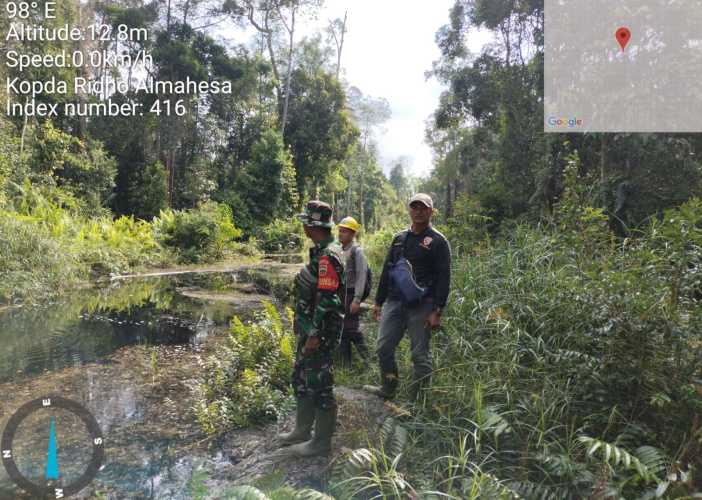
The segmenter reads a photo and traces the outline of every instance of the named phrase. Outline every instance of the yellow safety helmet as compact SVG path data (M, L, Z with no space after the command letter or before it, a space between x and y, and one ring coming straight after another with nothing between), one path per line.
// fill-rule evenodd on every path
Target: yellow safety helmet
M361 227L360 225L353 217L347 216L340 221L337 226L345 228L353 231L357 233Z

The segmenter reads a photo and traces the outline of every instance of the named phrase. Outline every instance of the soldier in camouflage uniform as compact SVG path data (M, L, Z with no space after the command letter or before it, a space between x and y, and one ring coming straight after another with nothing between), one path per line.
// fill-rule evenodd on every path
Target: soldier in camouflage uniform
M332 356L339 340L343 319L344 308L341 295L344 289L344 275L340 246L335 243L331 232L332 222L332 209L328 204L318 201L309 201L304 213L298 216L303 222L305 233L315 244L310 251L310 261L295 278L295 320L294 329L298 340L292 383L297 400L296 425L294 431L278 435L282 444L300 443L289 448L290 453L299 456L309 456L329 453L336 420L336 403L333 392L333 375ZM314 437L310 439L313 423L315 427Z

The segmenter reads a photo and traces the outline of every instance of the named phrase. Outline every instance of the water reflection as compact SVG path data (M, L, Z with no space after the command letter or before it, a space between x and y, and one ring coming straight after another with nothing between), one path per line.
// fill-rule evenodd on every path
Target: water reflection
M186 498L194 455L183 449L199 444L203 439L191 410L193 404L191 387L199 373L203 357L217 347L217 335L225 331L233 314L249 317L266 297L260 292L271 292L283 297L289 288L289 279L273 280L274 270L199 275L195 274L128 280L97 288L85 289L38 309L15 309L0 315L0 392L4 396L0 408L0 431L4 427L11 413L27 401L45 394L57 394L83 404L95 416L106 439L106 464L94 483L84 493L87 499L99 491L111 498ZM0 466L0 498L22 498L3 470ZM25 456L27 470L41 470L43 444L39 450ZM31 449L31 438L27 438L21 449ZM64 451L81 454L78 449Z
M67 366L76 366L96 361L124 346L136 344L181 344L191 342L202 342L216 325L226 325L234 313L246 314L246 301L238 300L224 301L206 294L180 293L184 290L211 290L230 293L238 288L244 288L243 294L252 294L260 289L246 289L238 274L211 275L194 274L130 280L116 283L106 287L82 290L51 304L31 310L17 309L8 311L0 316L0 381L11 380L19 376L59 370Z

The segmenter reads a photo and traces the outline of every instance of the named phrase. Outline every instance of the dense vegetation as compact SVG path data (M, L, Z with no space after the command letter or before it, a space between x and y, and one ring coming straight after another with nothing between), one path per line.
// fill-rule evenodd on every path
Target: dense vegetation
M480 214L491 218L494 227L504 220L519 218L533 221L551 212L564 190L563 175L571 153L578 151L580 173L595 195L593 205L603 210L614 233L625 237L651 215L676 206L693 196L702 196L702 171L700 167L702 134L544 134L544 4L543 0L456 0L449 14L449 22L435 36L442 55L434 64L432 74L448 86L427 130L427 139L434 148L436 167L430 179L422 187L434 195L447 219L456 215L462 198L469 196L480 209ZM475 29L489 30L494 39L477 54L470 53L466 42Z

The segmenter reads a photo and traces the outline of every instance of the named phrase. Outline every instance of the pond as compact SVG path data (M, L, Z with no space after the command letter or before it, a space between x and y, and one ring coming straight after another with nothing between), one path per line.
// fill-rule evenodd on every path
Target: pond
M189 498L188 487L199 455L211 460L226 460L204 446L205 437L198 428L192 408L197 380L208 356L215 354L225 337L232 316L250 319L264 300L275 301L289 291L290 268L272 266L255 269L239 269L231 272L189 273L120 280L100 287L83 289L37 308L7 310L0 314L0 430L5 431L11 415L27 402L50 395L70 399L85 407L97 422L104 439L104 467L79 496L115 498ZM37 482L46 481L50 436L54 436L62 486L75 481L89 466L92 451L89 434L80 418L71 412L57 407L35 411L18 426L12 444L13 459L22 475ZM0 498L31 498L16 487L4 468L0 468Z

